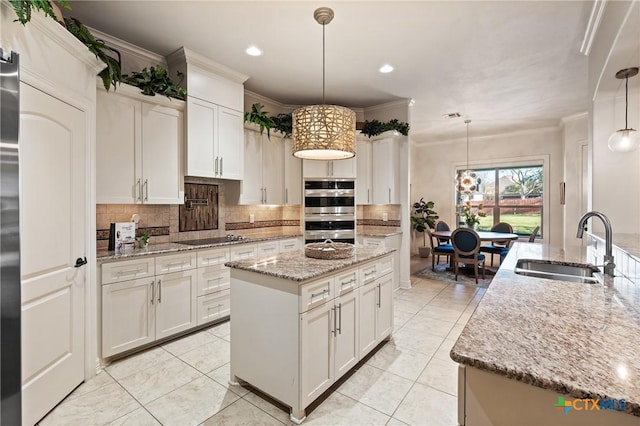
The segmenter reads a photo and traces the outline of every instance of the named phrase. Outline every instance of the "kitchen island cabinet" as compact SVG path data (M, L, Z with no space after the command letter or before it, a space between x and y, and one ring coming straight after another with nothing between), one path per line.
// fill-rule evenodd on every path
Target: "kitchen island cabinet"
M387 249L357 247L355 255L349 259L325 260L307 258L302 250L265 258L226 263L231 269L231 307L233 314L231 325L231 383L246 382L291 407L291 420L297 424L304 420L306 407L329 388L381 342L390 337L392 329L393 250ZM371 338L364 341L359 336L363 329ZM362 308L367 314L361 315Z
M451 351L451 358L460 364L458 400L460 425L490 424L497 425L575 425L640 425L640 361L637 355L640 345L640 332L637 278L628 278L616 269L616 277L603 276L600 283L588 284L520 275L513 272L518 259L541 259L553 262L587 263L587 259L594 259L589 247L572 247L556 248L541 244L516 243L510 250L480 303Z

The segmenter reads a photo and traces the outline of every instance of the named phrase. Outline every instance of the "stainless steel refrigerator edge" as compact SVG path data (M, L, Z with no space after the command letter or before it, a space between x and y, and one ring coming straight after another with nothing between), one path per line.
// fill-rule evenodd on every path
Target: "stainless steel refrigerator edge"
M0 47L0 319L0 424L9 425L21 425L21 294L19 208L19 147L18 142L19 122L19 56L15 51L7 55Z

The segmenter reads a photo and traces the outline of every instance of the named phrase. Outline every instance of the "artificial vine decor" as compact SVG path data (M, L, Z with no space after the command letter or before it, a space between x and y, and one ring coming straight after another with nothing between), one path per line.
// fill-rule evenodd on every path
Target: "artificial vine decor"
M50 1L46 0L10 0L18 19L14 20L24 25L31 20L32 8L43 12L45 16L48 16L57 21L57 17ZM68 10L72 9L66 0L55 0L59 5Z
M377 120L365 121L361 130L361 133L369 137L375 136L387 131L393 130L398 132L407 137L409 130L409 125L396 119L393 119L388 122L383 123Z
M264 105L258 103L254 103L251 108L250 112L245 113L244 120L246 122L253 123L259 126L261 135L266 129L268 138L270 141L270 129L274 128L275 124L273 120L268 116L268 112L264 111Z
M283 134L284 138L290 138L292 135L292 114L284 114L282 113L275 116L270 117L274 124L274 130Z
M153 96L156 94L164 95L169 98L174 98L186 100L187 90L174 83L168 75L168 71L159 65L149 69L145 68L139 72L133 72L131 76L127 75L123 76L125 83L136 86L141 89L144 95ZM182 81L184 74L178 71L177 75Z

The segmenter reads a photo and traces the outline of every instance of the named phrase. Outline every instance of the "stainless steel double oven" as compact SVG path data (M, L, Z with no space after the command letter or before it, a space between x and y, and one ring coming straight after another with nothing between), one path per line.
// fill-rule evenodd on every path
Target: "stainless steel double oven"
M319 179L305 179L304 200L305 234L305 243L322 242L328 239L339 242L355 243L356 212L355 207L355 179Z

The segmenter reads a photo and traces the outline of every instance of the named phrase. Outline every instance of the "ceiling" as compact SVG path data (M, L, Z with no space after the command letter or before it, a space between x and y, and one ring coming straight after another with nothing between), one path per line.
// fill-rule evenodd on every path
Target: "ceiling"
M70 1L73 10L68 13L89 26L159 54L166 55L184 46L249 76L244 88L285 104L314 104L322 101L322 27L312 18L316 7L329 6L335 10L335 18L326 28L326 102L352 107L367 107L404 99L413 99L415 103L411 108L411 135L416 142L434 142L462 137L466 134L465 119L471 119L471 135L493 134L558 125L561 118L587 111L587 57L579 52L593 1L267 1L94 1ZM243 52L252 43L264 51L261 57L252 57ZM377 69L386 62L396 67L392 73L382 74ZM442 115L458 111L463 117L449 120Z

